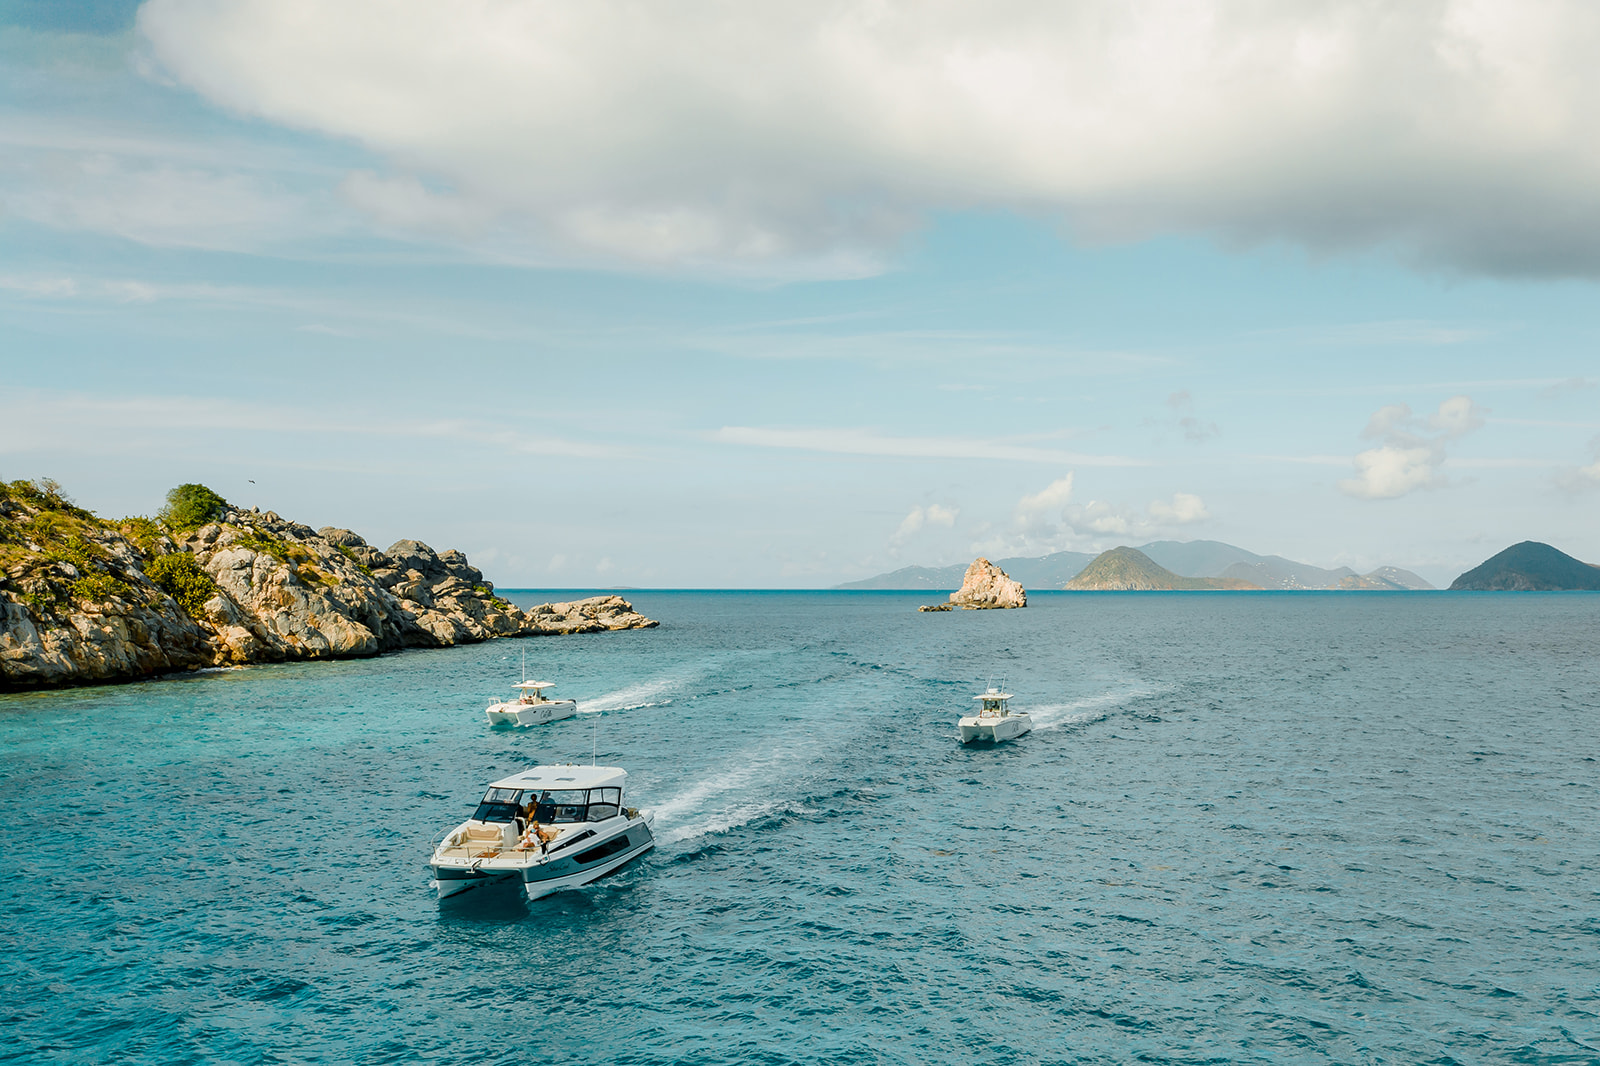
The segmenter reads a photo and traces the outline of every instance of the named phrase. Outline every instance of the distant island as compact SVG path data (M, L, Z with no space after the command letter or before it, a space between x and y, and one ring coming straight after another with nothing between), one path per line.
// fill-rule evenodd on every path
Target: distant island
M1525 540L1500 552L1476 567L1459 576L1450 586L1451 591L1600 591L1600 567L1585 563L1547 544Z
M1157 564L1141 551L1130 547L1119 547L1103 553L1091 561L1086 568L1067 583L1065 588L1070 591L1146 591L1259 590L1261 586L1240 579L1222 578L1193 578L1181 576Z
M1326 569L1276 556L1262 556L1223 542L1201 541L1159 541L1124 550L1140 552L1150 564L1178 579L1219 579L1242 584L1217 587L1293 590L1432 590L1435 586L1410 571L1387 565L1363 575L1347 567ZM999 559L996 564L1025 586L1036 589L1064 589L1102 555L1065 551L1034 558L1018 557ZM935 591L957 589L963 581L964 565L957 564L944 567L913 566L834 587L840 589L887 589Z
M0 690L127 680L202 667L290 660L367 657L404 648L446 646L497 638L656 627L618 595L546 604L523 611L496 594L492 584L459 551L436 552L422 541L402 540L380 552L350 530L328 527L317 530L267 512L237 508L201 484L178 486L157 518L103 519L76 505L51 480L0 482Z

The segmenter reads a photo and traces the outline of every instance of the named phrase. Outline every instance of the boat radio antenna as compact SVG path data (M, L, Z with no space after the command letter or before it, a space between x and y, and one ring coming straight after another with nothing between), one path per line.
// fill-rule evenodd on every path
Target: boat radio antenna
M596 717L593 723L592 742L592 766L597 764L597 740L598 718Z

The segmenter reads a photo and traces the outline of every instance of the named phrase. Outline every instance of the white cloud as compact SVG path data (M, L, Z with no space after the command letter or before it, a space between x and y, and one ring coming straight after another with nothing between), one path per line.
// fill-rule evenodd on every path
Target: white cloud
M1341 480L1338 487L1348 495L1368 499L1393 499L1418 489L1443 485L1445 480L1440 470L1447 460L1445 445L1484 425L1486 411L1464 395L1443 400L1437 411L1423 419L1413 414L1408 404L1386 405L1373 414L1361 436L1382 441L1379 446L1360 452L1353 459L1356 477Z
M1069 474L1036 493L1022 496L1014 511L1011 531L997 533L972 547L976 550L1001 555L1044 553L1075 547L1086 548L1106 545L1106 538L1145 540L1177 531L1179 527L1205 521L1210 516L1200 496L1176 492L1169 501L1153 500L1143 511L1094 499L1082 505L1072 504L1075 475Z
M1600 102L1600 8L1583 0L1442 0L1391 6L1360 0L1085 0L1072 4L1001 0L980 7L948 0L844 0L750 4L457 0L147 0L137 22L154 58L172 76L228 109L362 143L403 174L450 189L451 202L575 251L659 264L703 264L769 273L857 274L875 269L900 237L937 209L1011 210L1055 216L1091 239L1201 230L1232 240L1287 240L1318 248L1396 246L1427 261L1495 273L1600 274L1600 143L1589 131ZM391 219L400 221L409 192L389 187ZM424 197L411 215L425 222L433 209Z
M1340 487L1350 495L1372 499L1396 498L1416 489L1441 484L1443 480L1437 469L1443 458L1441 450L1431 445L1408 446L1384 445L1358 454L1354 458L1356 478L1340 480Z
M1167 525L1183 525L1202 521L1210 517L1200 496L1184 493L1175 493L1170 502L1154 501L1149 505L1148 512L1154 521Z
M1600 488L1600 436L1596 436L1589 443L1590 456L1595 460L1584 466L1570 467L1555 476L1555 483L1558 488L1570 493L1584 493Z
M713 440L731 444L841 454L913 458L990 460L1094 466L1145 466L1145 461L1126 457L1084 455L1012 442L956 437L942 438L891 436L869 430L846 428L773 429L753 427L723 427L711 435Z
M385 178L368 171L355 171L346 176L339 190L347 202L366 213L385 226L468 239L482 235L491 220L492 212L484 204L428 189L413 175Z
M36 276L0 275L0 290L16 292L29 297L52 299L70 298L78 295L79 287L76 280L68 277L48 276Z
M899 546L925 528L930 527L952 528L959 514L959 508L949 508L936 504L925 507L912 508L890 539L891 546Z
M100 232L156 247L183 247L238 251L260 251L306 236L327 223L305 199L257 175L131 159L109 154L88 152L59 158L30 159L10 162L8 188L0 191L7 211L32 222L60 229Z
M1080 507L1068 507L1063 515L1066 526L1076 535L1093 539L1106 536L1146 539L1174 530L1178 527L1204 521L1210 517L1201 498L1192 494L1176 493L1170 501L1153 500L1143 512L1113 505L1104 501L1091 501Z
M1437 412L1429 416L1427 424L1429 429L1442 434L1447 438L1454 438L1481 427L1484 423L1483 410L1475 406L1467 396L1457 396L1442 402Z
M463 447L468 454L490 452L596 459L639 457L624 446L489 427L471 420L441 420L430 423L399 423L378 409L366 413L349 407L325 408L254 403L209 396L119 395L113 398L83 393L5 387L0 382L0 403L9 415L0 422L0 455L35 450L41 442L57 442L62 424L78 427L70 439L71 445L104 455L127 446L129 437L166 441L167 448L199 431L264 434L299 441L318 435L413 440L420 436Z
M1074 474L1070 473L1058 479L1037 493L1023 496L1017 504L1014 517L1016 526L1023 536L1043 540L1050 540L1059 534L1058 524L1064 515L1072 494L1074 483Z

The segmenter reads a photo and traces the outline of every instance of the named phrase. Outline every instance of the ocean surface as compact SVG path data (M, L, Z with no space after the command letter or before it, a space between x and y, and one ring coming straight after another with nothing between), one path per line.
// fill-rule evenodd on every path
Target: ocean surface
M354 662L259 667L143 684L0 697L0 847L10 871L0 888L0 1059L47 1063L1364 1063L1600 1063L1600 596L1590 594L1038 594L1023 611L916 614L927 593L630 593L659 630L508 641ZM631 803L654 810L659 847L606 881L531 903L515 888L436 901L424 865L434 836L465 818L489 780L538 762L591 760L628 769ZM581 703L578 718L522 732L490 731L481 711L519 679L523 652L530 672ZM987 679L1001 677L1036 729L1001 747L961 747L954 724Z

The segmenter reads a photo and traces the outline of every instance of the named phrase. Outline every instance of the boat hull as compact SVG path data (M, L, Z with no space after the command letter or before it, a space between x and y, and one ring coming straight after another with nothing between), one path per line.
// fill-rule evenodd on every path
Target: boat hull
M617 819L616 826L596 823L591 835L564 845L557 841L554 849L541 853L513 853L472 863L438 862L430 863L434 876L432 884L441 900L478 888L518 880L531 900L566 889L575 888L609 875L656 845L647 818Z
M986 742L1000 742L1020 736L1031 730L1031 718L1025 714L1012 714L1001 717L982 717L974 716L961 719L959 723L961 743Z
M515 701L493 705L485 711L491 726L504 727L525 727L545 724L575 716L577 712L576 702L571 700L523 704Z

